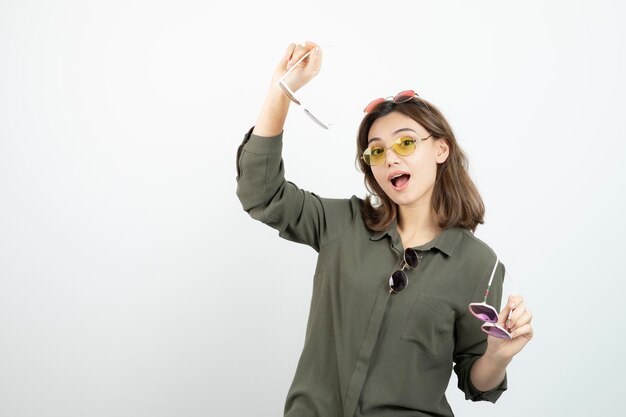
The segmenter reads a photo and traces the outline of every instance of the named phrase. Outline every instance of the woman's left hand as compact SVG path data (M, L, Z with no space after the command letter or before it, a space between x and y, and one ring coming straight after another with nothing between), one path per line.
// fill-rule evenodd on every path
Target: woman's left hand
M527 309L522 296L518 295L510 295L506 305L499 314L499 319L498 324L508 330L513 339L501 339L490 336L487 337L488 344L487 351L491 354L503 360L510 361L515 355L521 351L524 347L532 338L534 333L531 325L532 317L531 312ZM508 317L511 310L512 312L510 319Z

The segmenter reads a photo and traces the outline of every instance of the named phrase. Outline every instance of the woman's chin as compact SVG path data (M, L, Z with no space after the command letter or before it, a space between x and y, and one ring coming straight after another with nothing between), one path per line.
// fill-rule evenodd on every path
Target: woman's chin
M398 206L413 206L424 196L414 191L406 190L400 193L396 192L393 190L384 190L387 192L387 196Z
M415 196L407 193L404 193L400 195L391 191L391 193L387 194L392 201L399 206L404 206L412 204L415 200Z

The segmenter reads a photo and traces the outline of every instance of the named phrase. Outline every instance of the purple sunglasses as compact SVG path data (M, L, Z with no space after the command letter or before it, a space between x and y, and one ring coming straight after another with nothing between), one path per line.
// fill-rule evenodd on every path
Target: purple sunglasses
M473 303L469 304L469 311L477 318L485 322L481 327L481 330L494 337L502 339L512 339L511 334L503 327L497 324L499 319L497 310L492 306L486 303L492 281L499 261L498 257L496 257L496 261L484 296L484 300L480 303ZM510 309L508 319L510 319L512 312Z

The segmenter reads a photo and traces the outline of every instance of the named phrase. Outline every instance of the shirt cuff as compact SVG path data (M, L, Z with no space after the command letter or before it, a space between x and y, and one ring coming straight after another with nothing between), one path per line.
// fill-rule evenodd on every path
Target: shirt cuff
M254 125L245 135L241 145L248 152L265 155L268 154L278 153L282 152L283 136L283 131L276 135L270 137L257 135L252 133Z

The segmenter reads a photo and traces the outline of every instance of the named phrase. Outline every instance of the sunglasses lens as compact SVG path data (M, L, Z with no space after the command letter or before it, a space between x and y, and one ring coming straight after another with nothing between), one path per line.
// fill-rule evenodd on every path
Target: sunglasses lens
M389 280L389 284L392 291L398 293L404 290L408 284L408 280L406 274L401 270L396 270L392 275Z
M406 90L399 93L394 97L393 101L396 103L402 103L411 100L412 98L415 94L413 90Z
M405 251L404 256L405 262L412 268L418 267L417 266L419 262L419 261L417 253L414 249L408 247Z
M469 309L472 314L480 320L492 323L496 323L498 320L498 315L496 311L493 307L480 303L481 304L476 304L472 303L474 304L470 304Z
M416 148L416 144L414 140L410 137L400 138L400 141L393 144L393 148L395 152L399 155L403 156L407 156L414 152Z
M384 162L385 156L385 149L381 147L373 147L365 150L363 154L363 158L365 162L369 165L379 165Z
M364 113L369 113L379 104L385 101L385 99L384 98L380 98L373 101L364 109Z
M481 328L484 332L494 337L502 339L511 339L511 338L510 334L500 327L494 324L490 323L485 323Z

